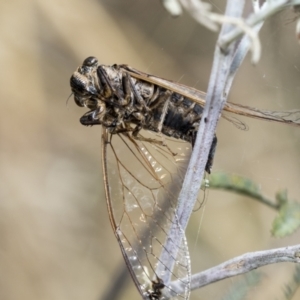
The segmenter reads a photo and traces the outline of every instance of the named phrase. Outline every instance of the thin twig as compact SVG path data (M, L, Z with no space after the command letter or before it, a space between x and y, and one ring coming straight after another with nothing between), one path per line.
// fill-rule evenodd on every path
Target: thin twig
M274 0L270 1L266 0L260 8L259 0L252 0L252 4L254 11L246 20L240 17L235 18L211 12L212 7L211 5L200 0L180 0L181 3L194 19L199 23L213 31L217 30L219 24L228 23L235 24L235 28L219 39L219 46L224 52L231 43L245 34L251 39L251 43L249 43L252 53L252 61L255 65L259 61L261 54L261 47L257 32L254 28L257 25L261 23L271 16L282 10L288 6L300 5L300 0ZM296 32L298 38L299 26L297 22L297 27Z
M255 13L249 16L246 21L245 21L248 26L252 27L262 22L268 18L284 8L289 5L295 5L300 4L300 0L278 0L276 1L266 1L266 5L264 5L263 9L262 9ZM241 36L244 32L241 27L238 27L233 30L227 34L222 37L219 41L219 46L223 49L225 50L232 42Z
M213 31L217 31L219 27L217 23L213 20L210 17L212 6L210 3L207 3L200 0L180 0L181 5L183 6L196 21L209 29Z
M215 282L231 277L246 273L258 268L275 263L286 262L296 263L300 264L300 244L297 245L262 251L252 252L241 255L225 262L219 265L199 273L193 275L191 282L191 289L194 290ZM174 281L171 285L174 290L179 293L182 289L180 281Z

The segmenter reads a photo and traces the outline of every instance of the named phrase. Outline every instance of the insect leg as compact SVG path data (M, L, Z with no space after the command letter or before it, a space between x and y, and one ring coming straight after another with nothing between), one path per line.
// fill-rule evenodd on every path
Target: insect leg
M122 76L122 84L124 92L124 99L121 100L123 100L120 104L123 106L132 107L133 103L133 98L132 100L131 93L132 89L130 75L127 73L123 73Z
M110 81L103 67L100 65L97 69L97 73L99 80L100 85L102 90L102 95L106 100L106 98L110 98L113 95L114 91L113 87L111 86Z
M142 128L142 125L140 124L136 126L133 131L132 134L135 139L139 139L138 134Z
M150 110L148 106L147 107L146 102L143 98L139 93L135 87L135 86L132 80L130 75L127 73L130 84L131 91L132 91L134 96L134 100L136 100L135 107L140 111L148 112Z
M159 96L159 102L162 106L160 118L157 128L158 133L161 133L164 120L167 113L170 99L172 92L168 90L166 92ZM139 132L143 127L144 122L146 117L139 113L132 114L138 119L139 117L140 124L136 126L134 130L133 131L133 135L136 139Z

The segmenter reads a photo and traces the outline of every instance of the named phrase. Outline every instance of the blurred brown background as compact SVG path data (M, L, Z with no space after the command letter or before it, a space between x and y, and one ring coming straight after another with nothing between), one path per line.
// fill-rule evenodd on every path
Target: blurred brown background
M70 94L69 77L88 55L95 55L102 64L127 63L139 69L192 86L205 91L207 86L217 34L209 32L185 14L180 18L172 19L156 0L118 0L7 1L1 0L0 5L1 112L0 145L1 172L0 193L0 300L69 300L104 300L109 290L120 291L119 296L110 296L110 299L141 299L130 279L122 286L118 280L124 269L124 263L117 243L110 227L102 187L100 152L100 127L88 128L81 126L78 119L86 111L76 106L71 98L65 105ZM270 236L270 228L275 212L247 198L219 191L208 190L206 209L195 212L187 233L192 259L193 272L200 271L243 253L299 243L299 233L279 241ZM258 183L265 194L272 198L278 189L287 188L291 198L300 200L299 161L300 130L292 127L241 118L250 127L249 131L240 131L223 119L219 124L217 133L219 140L213 171L223 171L248 177ZM237 76L230 97L230 101L257 107L278 110L299 109L300 79L300 48L294 36L295 22L290 22L294 15L291 11L284 11L266 23L261 34L263 45L262 59L256 67L251 66L249 56ZM265 267L263 283L250 293L249 299L272 299L281 297L283 284L290 279L294 266L286 264ZM191 299L221 299L236 278L217 283L192 293ZM216 12L223 12L225 1L212 1Z

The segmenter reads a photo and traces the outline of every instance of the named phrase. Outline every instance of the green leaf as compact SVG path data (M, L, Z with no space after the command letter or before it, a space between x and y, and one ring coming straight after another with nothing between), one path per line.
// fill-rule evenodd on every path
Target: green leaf
M283 189L285 190L281 190L277 192L275 198L276 196L276 200L279 205L282 205L286 203L287 201L288 203L288 200L287 189Z
M293 233L300 227L300 203L293 202L295 203L284 203L281 207L278 215L274 220L272 226L271 232L274 237L284 237Z
M209 186L213 188L219 189L232 190L241 194L251 196L255 195L257 197L261 197L260 190L259 186L255 183L249 179L238 175L231 175L224 173L214 173L210 175L209 180Z
M254 199L275 209L279 209L279 204L274 201L267 198L261 193L260 187L256 183L249 179L238 175L222 173L214 173L209 176L209 187L215 189L221 189L234 192L246 196L250 197Z

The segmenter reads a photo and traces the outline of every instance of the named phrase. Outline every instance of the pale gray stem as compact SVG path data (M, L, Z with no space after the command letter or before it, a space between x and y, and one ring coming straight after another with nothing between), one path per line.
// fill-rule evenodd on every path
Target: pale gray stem
M199 273L195 274L191 277L191 290L194 290L215 282L231 277L246 273L258 268L271 264L283 262L287 262L296 263L300 264L300 244L297 245L262 251L252 252L241 255L225 262L219 265ZM180 281L174 281L171 285L172 289L178 293L180 293L183 289Z
M238 69L241 65L247 53L250 48L251 41L249 36L245 35L241 40L238 45L233 59L231 64L230 69L227 80L226 85L224 90L226 95L229 94L234 78ZM258 33L262 27L264 23L263 21L259 23L252 29L257 33Z
M161 264L159 264L156 271L165 283L169 282L174 265L178 247L174 246L174 244L179 246L185 229L196 202L204 172L210 149L220 115L227 98L228 94L224 94L224 91L230 68L234 55L236 47L234 42L225 54L220 48L216 47L212 69L206 98L206 102L203 113L196 141L179 198L176 212L175 219L171 228L164 248L160 257ZM244 0L234 1L236 0L228 0L225 15L232 17L241 17L245 2ZM223 24L219 37L219 41L222 36L232 29L232 25Z
M300 0L274 0L272 1L268 1L264 8L253 14L248 17L245 22L248 26L252 27L262 22L269 17L273 15L287 6L295 5L300 4ZM219 39L219 45L224 51L227 47L229 45L235 40L241 36L245 32L240 28L238 27L233 30Z

